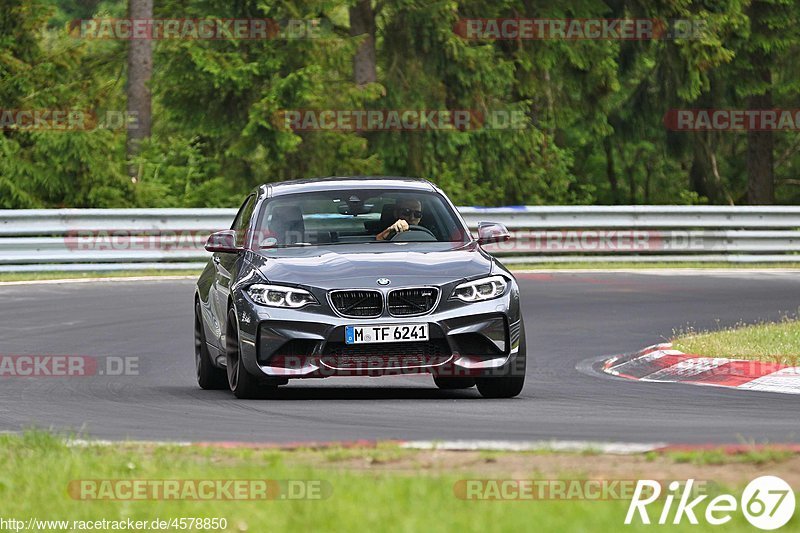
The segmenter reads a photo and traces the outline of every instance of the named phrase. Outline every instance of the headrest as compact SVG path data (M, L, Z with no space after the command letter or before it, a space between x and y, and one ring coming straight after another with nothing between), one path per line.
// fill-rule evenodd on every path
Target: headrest
M303 241L305 231L302 211L299 206L291 205L279 206L273 209L269 225L270 232L274 234L277 239L279 244L293 244Z

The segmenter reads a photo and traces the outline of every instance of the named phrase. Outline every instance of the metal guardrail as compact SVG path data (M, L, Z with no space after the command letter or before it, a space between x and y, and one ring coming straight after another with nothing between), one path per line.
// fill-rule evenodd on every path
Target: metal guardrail
M725 206L523 206L498 208L463 207L458 209L473 231L480 220L504 223L515 237L511 242L486 247L506 263L622 261L641 262L663 261L730 262L800 262L800 206L729 207ZM0 210L0 271L185 269L202 267L209 255L203 248L207 234L230 226L236 209L62 209L58 210Z

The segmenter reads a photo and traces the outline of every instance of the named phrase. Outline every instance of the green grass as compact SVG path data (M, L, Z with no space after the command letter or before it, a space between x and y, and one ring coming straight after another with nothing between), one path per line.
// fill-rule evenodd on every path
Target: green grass
M795 453L791 451L778 448L774 449L766 447L746 451L741 453L729 453L724 449L695 450L662 452L648 452L646 456L648 460L655 460L661 457L665 457L678 464L711 465L749 464L758 466L773 465L783 462L793 457Z
M626 262L584 262L577 261L566 263L546 263L510 264L504 265L511 270L531 270L550 269L567 270L579 269L602 270L633 269L641 270L654 269L746 269L753 270L776 269L795 269L800 268L800 262L782 263L740 263L718 262L658 262L648 263ZM498 259L502 262L502 257Z
M0 498L3 518L59 520L146 520L191 517L224 518L228 521L227 531L466 531L528 531L534 523L536 531L609 531L621 528L629 504L627 500L606 501L479 501L458 499L452 487L459 479L470 479L469 473L442 471L401 471L340 468L329 452L319 450L317 460L308 460L309 452L134 445L67 447L62 439L46 433L32 432L21 435L0 435ZM317 500L222 501L154 500L143 501L75 500L66 491L71 480L259 479L282 480L319 480L330 485L330 497ZM725 531L743 531L749 528L740 512L734 514L733 521L725 526ZM688 531L715 530L708 525L692 526L685 522L669 530ZM627 527L633 531L650 531L654 526L635 525ZM517 472L516 478L535 479L535 472ZM650 517L658 518L661 504L655 504ZM378 452L381 457L392 456L387 446ZM360 450L374 456L376 450Z
M158 277L165 276L199 276L201 270L134 270L130 271L92 271L84 272L62 271L32 272L0 272L0 282L19 281L26 281L66 279L107 278L150 276Z
M354 460L363 459L370 464L382 464L407 458L413 458L418 453L413 450L401 448L397 444L390 442L378 443L375 448L347 447L336 447L323 449L320 453L323 455L325 461L333 463Z
M711 357L725 357L774 362L791 365L800 365L800 321L787 318L779 322L762 323L751 325L740 324L736 327L713 331L696 332L691 330L678 332L673 342L675 349L688 353Z

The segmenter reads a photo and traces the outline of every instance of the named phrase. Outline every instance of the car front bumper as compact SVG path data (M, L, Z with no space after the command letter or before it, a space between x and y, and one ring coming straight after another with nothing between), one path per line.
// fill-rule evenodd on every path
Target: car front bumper
M245 368L252 374L264 379L315 378L334 376L371 376L428 373L442 377L479 377L502 373L513 364L519 352L521 322L518 287L512 282L503 296L488 301L465 304L451 301L441 302L433 312L422 316L400 318L388 316L371 319L344 318L339 316L325 303L299 310L271 308L256 304L242 291L235 291L234 305L239 324L240 351ZM430 341L347 345L344 336L345 326L403 325L428 323Z

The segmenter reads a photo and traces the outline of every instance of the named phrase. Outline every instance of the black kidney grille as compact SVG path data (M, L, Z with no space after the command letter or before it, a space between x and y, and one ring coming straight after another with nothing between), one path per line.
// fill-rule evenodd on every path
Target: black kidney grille
M375 317L380 316L383 310L383 300L382 295L379 291L357 290L348 290L344 291L333 291L330 296L332 304L339 313L345 316L354 317Z
M424 314L430 311L436 303L438 296L438 289L434 288L423 287L417 288L399 289L391 291L388 296L388 308L390 313L395 316L406 316Z

